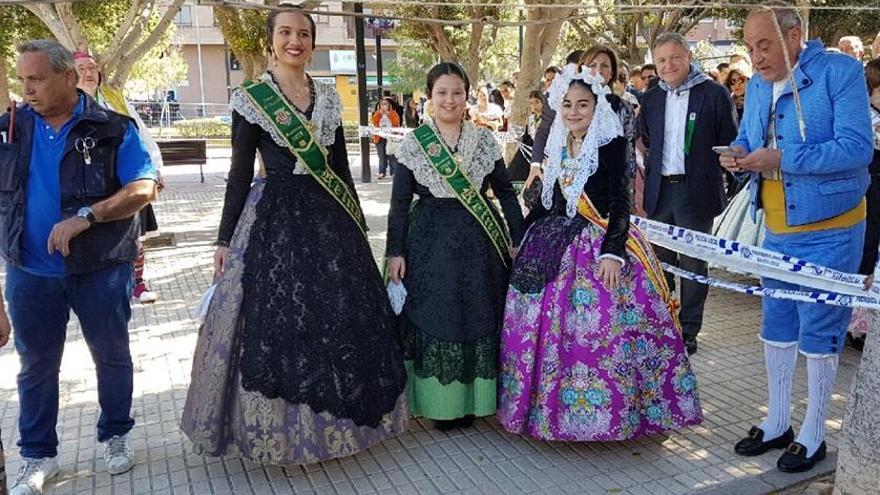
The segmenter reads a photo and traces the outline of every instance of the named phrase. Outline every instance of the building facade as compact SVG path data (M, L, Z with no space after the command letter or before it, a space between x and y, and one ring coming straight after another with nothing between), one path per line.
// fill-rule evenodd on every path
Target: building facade
M208 116L221 113L228 101L229 90L242 83L243 76L237 61L229 50L214 17L213 7L196 5L193 1L187 1L175 19L176 31L173 42L179 48L188 65L187 78L176 88L172 88L173 95L182 106L194 108L202 115ZM348 17L325 15L314 15L317 33L313 62L307 71L318 80L334 84L340 95L344 109L343 118L347 121L358 121L358 103L354 27L353 19ZM377 100L378 88L376 72L377 60L375 37L371 29L367 26L365 30L367 84L371 102ZM391 80L387 74L387 62L397 58L397 46L394 41L383 37L381 41L383 62L386 68L383 74L383 89L390 89ZM340 12L343 8L342 2L329 1L318 8L330 12Z

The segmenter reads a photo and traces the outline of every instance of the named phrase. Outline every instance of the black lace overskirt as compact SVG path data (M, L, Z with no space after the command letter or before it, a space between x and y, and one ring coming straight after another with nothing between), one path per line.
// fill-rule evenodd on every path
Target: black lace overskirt
M513 268L510 282L518 291L526 293L537 293L544 289L549 282L555 279L559 271L564 252L590 222L577 214L573 219L563 215L552 213L535 222L529 229L523 242Z
M411 361L415 375L421 378L435 377L443 386L456 381L467 384L473 382L476 378L485 379L493 379L497 378L500 340L498 335L489 335L467 342L450 342L427 335L409 321L405 316L401 319L401 328L405 360Z
M404 284L407 290L407 298L404 311L410 322L430 337L450 342L468 342L500 332L508 280L508 271L488 237L473 216L455 199L422 198L413 208L405 255L406 269Z
M317 413L326 411L339 418L348 418L360 426L376 427L384 414L392 411L405 385L406 378L401 347L386 293L367 241L354 222L334 199L310 176L290 176L283 179L269 180L257 210L244 260L241 373L242 387L270 398L282 398L292 403L306 403Z

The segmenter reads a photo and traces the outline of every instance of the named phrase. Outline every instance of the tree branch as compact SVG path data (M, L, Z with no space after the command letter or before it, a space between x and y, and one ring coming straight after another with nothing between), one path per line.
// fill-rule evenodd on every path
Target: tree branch
M480 50L484 26L483 24L478 23L472 25L470 31L469 41L466 53L465 64L466 64L465 71L472 80L479 80ZM483 17L483 7L477 7L473 12L474 16Z
M149 0L133 0L122 22L114 35L113 39L108 46L108 50L103 54L99 61L103 66L114 63L121 53L122 42L126 34L131 30L138 13L142 11L144 3Z
M67 31L73 45L70 49L73 51L81 50L85 52L88 48L88 41L80 29L79 23L74 14L71 2L65 2L56 4L56 10L60 20Z
M109 67L115 67L125 59L134 46L140 42L146 29L148 29L150 20L156 7L156 0L146 0L141 10L137 12L131 28L124 36L123 40L120 42L118 50L118 59Z
M45 24L51 33L56 39L61 44L69 49L75 48L75 43L59 16L54 6L49 4L28 4L24 6Z
M164 35L176 15L177 15L184 0L174 0L168 8L160 21L150 34L144 41L125 56L121 58L120 63L117 69L114 73L111 82L117 87L121 87L124 83L134 63L141 58L158 43L160 38Z

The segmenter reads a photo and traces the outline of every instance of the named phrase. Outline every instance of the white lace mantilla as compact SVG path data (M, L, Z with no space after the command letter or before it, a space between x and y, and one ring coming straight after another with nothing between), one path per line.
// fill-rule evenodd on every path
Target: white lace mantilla
M552 206L554 187L558 182L566 199L566 213L571 219L575 216L580 196L587 181L597 171L599 164L599 148L607 144L615 138L623 134L622 123L606 98L610 91L601 78L590 73L586 67L580 73L574 64L569 64L554 80L549 91L548 104L557 112L547 139L546 152L548 163L545 168L542 195L542 203L548 210ZM562 119L562 104L573 80L581 80L590 87L597 100L593 116L577 157L563 157L567 145L569 132Z
M471 122L465 122L462 127L458 148L461 158L460 169L475 187L480 187L485 177L491 173L497 160L501 159L501 150L491 131L487 129L474 126ZM396 156L399 163L412 171L416 181L427 188L435 198L455 198L456 196L452 189L437 172L424 151L416 139L414 133L409 133L404 139ZM439 134L434 124L429 122L434 131Z
M313 133L325 148L334 144L336 130L341 124L341 104L339 96L335 89L330 85L313 80L315 95L312 119L308 119L300 112L294 108L300 118L304 121L308 121L316 127ZM230 98L230 109L238 113L250 123L258 125L270 135L275 143L284 148L289 148L288 144L274 128L272 124L260 109L256 108L242 88L236 88ZM282 93L269 74L265 72L259 80L266 83L281 95ZM309 173L301 161L297 160L293 171L293 175L305 175Z

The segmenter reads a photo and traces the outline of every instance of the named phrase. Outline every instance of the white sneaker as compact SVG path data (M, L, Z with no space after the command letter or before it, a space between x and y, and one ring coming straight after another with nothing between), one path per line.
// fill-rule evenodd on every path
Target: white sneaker
M143 304L152 303L158 300L159 298L158 294L149 290L146 290L140 294L139 298L139 302Z
M107 471L112 475L122 474L132 469L134 465L134 454L128 442L127 435L121 436L113 436L107 443L104 456Z
M10 495L38 495L43 493L43 488L44 482L57 475L59 471L59 466L56 457L38 459L26 458L22 458L22 464L19 469L17 477L9 492Z

